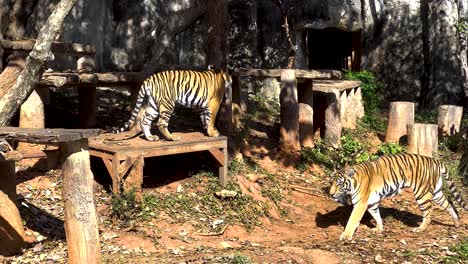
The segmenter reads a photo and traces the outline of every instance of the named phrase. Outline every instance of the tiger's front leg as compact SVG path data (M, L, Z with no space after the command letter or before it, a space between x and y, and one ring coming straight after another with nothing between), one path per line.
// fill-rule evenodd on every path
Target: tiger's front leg
M340 240L346 239L347 240L352 240L353 235L356 229L359 225L362 218L364 214L367 209L367 200L366 198L366 202L360 202L354 206L353 210L345 228L344 232L340 235Z

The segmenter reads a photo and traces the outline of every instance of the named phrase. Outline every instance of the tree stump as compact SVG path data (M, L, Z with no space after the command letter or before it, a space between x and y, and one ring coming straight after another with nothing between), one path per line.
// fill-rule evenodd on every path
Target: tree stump
M20 214L16 204L17 203L16 184L15 161L8 161L1 157L0 164L0 239L0 255L6 256L16 254L20 252L21 248L24 244L24 229Z
M414 103L410 102L392 102L390 105L390 111L388 121L387 129L385 138L385 142L389 143L390 142L394 143L398 143L401 137L407 134L407 124L414 124Z
M45 121L44 104L41 97L35 89L30 95L26 101L26 102L22 104L20 108L19 127L26 128L45 128ZM30 143L20 142L19 141L17 149L20 150L28 150L32 148L39 150L43 150L43 145L34 144Z
M417 154L431 157L437 152L438 146L438 126L434 124L429 124L416 123L407 125L408 143L408 148L407 152L413 154Z
M438 109L438 124L439 130L442 135L446 135L451 136L459 133L463 112L463 107L454 105L441 105Z
M298 91L300 95L299 98L299 137L301 146L306 147L313 147L314 143L313 136L314 138L313 121L313 93L312 82L313 81L309 80L299 86L298 87Z
M299 115L298 97L297 88L297 82L294 70L283 70L281 73L281 89L280 96L281 116L280 139L279 146L280 150L288 152L300 150L299 133L299 121L298 123Z
M64 213L65 223L65 230L67 239L68 255L70 263L100 263L100 257L101 253L98 229L98 218L95 208L93 187L94 181L92 172L90 166L90 158L87 138L73 141L61 143L60 148L66 158L62 167L63 181L63 196L65 207Z
M331 89L326 95L325 123L324 139L326 143L331 145L336 148L340 145L341 135L342 130L341 113L340 92L336 89Z

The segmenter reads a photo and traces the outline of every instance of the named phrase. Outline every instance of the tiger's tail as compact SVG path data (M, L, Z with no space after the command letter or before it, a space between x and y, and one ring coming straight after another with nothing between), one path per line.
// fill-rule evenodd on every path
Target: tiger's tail
M145 98L147 94L145 86L145 84L143 84L140 89L139 92L137 100L134 108L131 113L129 120L125 122L124 126L118 129L113 130L112 133L116 134L119 133L126 131L135 121L142 106Z
M441 171L444 178L447 183L451 194L460 206L464 208L466 210L468 210L468 206L467 205L463 199L459 191L453 181L451 176L449 174L446 167L444 166L443 165Z

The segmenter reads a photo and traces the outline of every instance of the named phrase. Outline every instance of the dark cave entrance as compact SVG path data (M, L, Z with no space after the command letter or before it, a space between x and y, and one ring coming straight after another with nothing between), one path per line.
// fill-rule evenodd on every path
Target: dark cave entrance
M307 30L307 39L308 65L309 69L322 69L347 70L360 71L361 53L361 31L349 32L333 28L326 28L324 29L311 29Z

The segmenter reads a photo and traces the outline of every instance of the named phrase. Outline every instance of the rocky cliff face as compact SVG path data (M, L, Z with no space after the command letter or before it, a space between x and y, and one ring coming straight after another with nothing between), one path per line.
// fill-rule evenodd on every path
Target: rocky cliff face
M454 26L458 18L455 0L306 0L284 0L289 7L292 35L296 38L298 54L304 57L299 66L308 68L306 37L306 30L319 30L333 28L348 32L361 32L361 69L373 70L386 85L386 92L390 99L419 101L429 106L445 103L456 103L462 87L458 69L456 32ZM203 15L205 1L195 0L104 0L96 1L80 0L67 18L61 37L62 41L94 44L97 51L96 57L98 69L104 71L118 70L139 71L154 65L178 65L189 68L205 67L206 57L206 19ZM284 68L287 63L288 46L282 25L280 9L270 0L229 0L228 4L231 24L229 35L229 67L247 67ZM26 36L34 38L48 16L57 0L39 0L28 22ZM10 0L0 0L0 5L7 7L12 4ZM72 64L60 63L63 68L71 68ZM322 41L318 38L307 40L311 42ZM429 95L424 98L420 97L421 92ZM4 22L0 27L5 28Z

